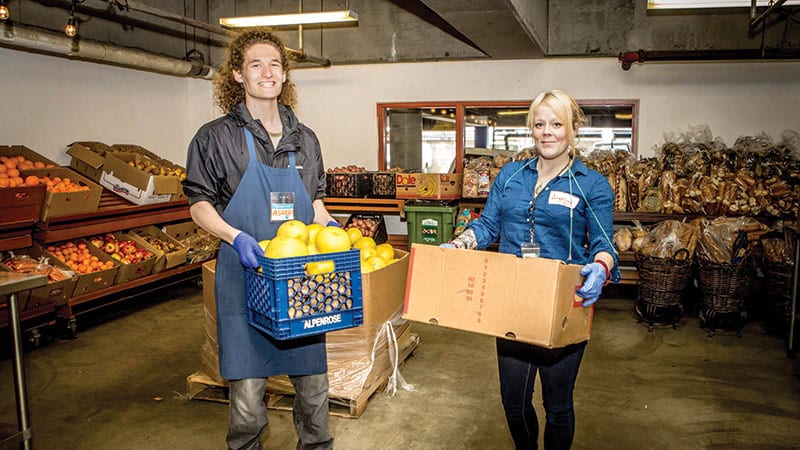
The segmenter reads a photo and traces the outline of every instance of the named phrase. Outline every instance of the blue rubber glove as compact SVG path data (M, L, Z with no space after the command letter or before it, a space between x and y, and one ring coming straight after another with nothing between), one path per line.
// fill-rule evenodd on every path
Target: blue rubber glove
M327 226L333 226L341 228L341 224L337 221L336 220L332 220L327 223Z
M243 266L254 269L259 267L258 256L263 256L263 252L257 241L250 235L242 230L235 238L233 242L233 246L239 255L240 262Z
M448 243L443 243L438 246L441 248L456 248L454 244L447 242Z
M602 291L602 289L607 279L606 269L601 263L594 262L584 266L581 270L580 274L586 277L583 286L575 292L576 294L585 299L582 306L587 307L595 303L598 299Z

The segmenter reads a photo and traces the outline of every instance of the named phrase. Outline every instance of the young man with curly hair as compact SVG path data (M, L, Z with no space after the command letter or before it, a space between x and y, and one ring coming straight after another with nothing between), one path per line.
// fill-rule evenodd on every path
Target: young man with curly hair
M297 449L331 449L333 440L328 431L328 378L324 335L278 341L247 324L244 269L258 267L257 255L263 254L258 242L274 237L277 227L287 220L296 219L308 224L339 225L324 207L325 173L318 139L311 129L299 122L291 108L296 103L294 85L290 82L286 48L279 39L267 31L256 29L239 34L228 46L228 58L214 82L215 102L226 114L200 127L189 146L184 191L189 198L191 216L197 224L222 240L216 267L215 288L220 371L230 386L230 411L227 444L230 449L262 449L261 438L268 424L264 396L267 377L288 374L295 388L294 421L299 439Z

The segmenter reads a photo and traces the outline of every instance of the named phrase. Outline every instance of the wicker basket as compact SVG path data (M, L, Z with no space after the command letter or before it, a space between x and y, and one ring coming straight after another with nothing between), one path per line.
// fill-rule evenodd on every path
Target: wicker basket
M711 262L703 259L698 259L699 275L700 286L703 294L703 304L705 309L718 312L730 313L744 310L744 303L753 275L753 270L746 260L739 264L723 264Z
M672 258L661 258L643 255L635 252L637 270L639 275L639 297L643 302L660 306L673 306L680 305L686 287L691 276L691 260L686 249L679 249Z
M766 290L768 295L766 301L766 319L783 332L789 323L791 316L791 294L793 271L794 266L792 264L772 262L766 261L762 267L766 281Z

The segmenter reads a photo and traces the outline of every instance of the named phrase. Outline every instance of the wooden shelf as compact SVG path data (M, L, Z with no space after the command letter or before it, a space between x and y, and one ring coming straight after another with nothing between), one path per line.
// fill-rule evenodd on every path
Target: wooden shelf
M8 231L0 233L0 251L5 251L29 247L32 245L32 235L30 229L23 229L21 230Z
M350 198L326 197L323 200L327 210L332 213L338 212L395 214L404 217L404 212L405 200L392 198L383 199L367 198Z
M135 205L117 196L109 191L104 190L98 210L89 213L53 218L47 222L39 222L33 232L33 238L45 243L58 242L92 235L124 230L159 223L164 223L191 219L187 200L147 205Z

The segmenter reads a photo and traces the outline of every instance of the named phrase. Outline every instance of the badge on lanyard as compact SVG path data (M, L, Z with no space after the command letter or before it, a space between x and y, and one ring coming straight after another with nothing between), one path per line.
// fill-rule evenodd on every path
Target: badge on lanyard
M276 222L292 220L294 219L295 192L272 192L270 195L270 222Z

